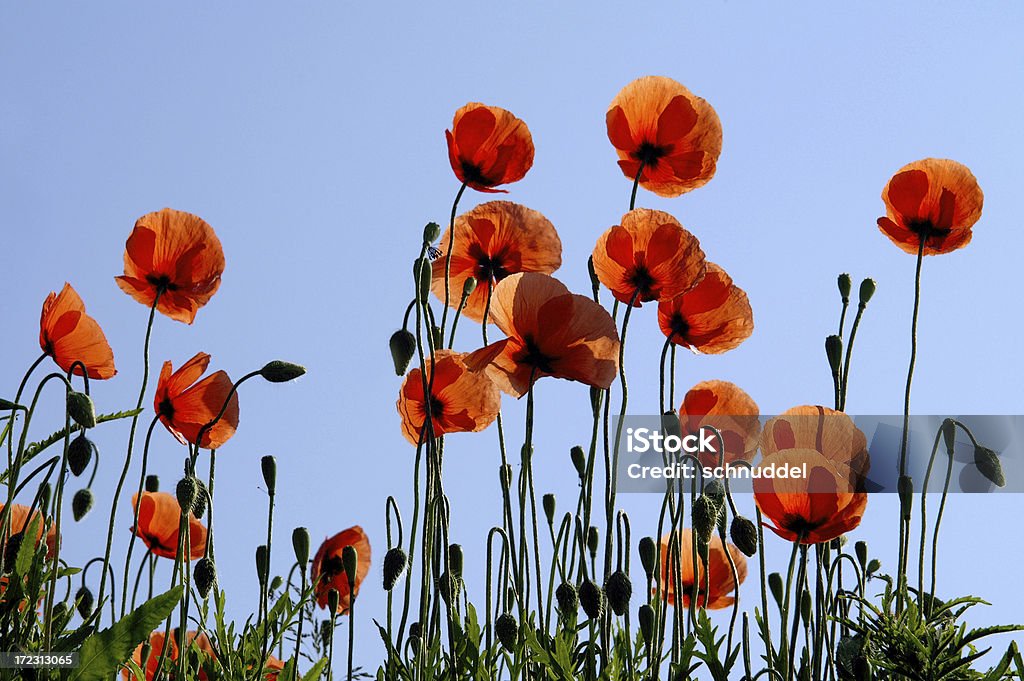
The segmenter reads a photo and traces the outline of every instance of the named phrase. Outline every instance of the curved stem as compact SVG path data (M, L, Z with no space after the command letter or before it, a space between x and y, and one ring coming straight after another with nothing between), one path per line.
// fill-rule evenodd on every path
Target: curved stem
M451 263L455 240L454 223L459 202L468 185L464 181L458 191L453 202L450 216L449 229L449 241L447 251L445 257L444 291L445 291L441 325L441 334L443 339L446 325L448 310L450 302L450 275Z

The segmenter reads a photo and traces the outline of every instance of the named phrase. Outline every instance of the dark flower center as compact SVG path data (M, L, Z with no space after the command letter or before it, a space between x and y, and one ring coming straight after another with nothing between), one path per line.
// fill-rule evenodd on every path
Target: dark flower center
M950 234L951 230L936 227L932 221L927 219L908 220L907 229L913 232L919 236L928 239L939 238L944 237Z
M477 281L486 282L492 281L499 282L510 274L503 264L504 259L499 255L490 255L484 254L478 257L477 270L478 274Z
M550 374L555 373L551 363L556 359L544 354L531 336L525 337L525 354L521 360L522 363L532 366L538 372Z
M461 168L464 180L467 184L475 185L489 186L494 183L484 175L481 168L476 164L463 160L461 163Z
M637 265L627 277L627 281L631 287L639 291L642 297L651 293L651 287L656 281L644 265Z
M172 282L169 276L164 274L157 275L155 274L149 274L145 277L147 282L162 291L176 291L179 287Z
M631 154L633 158L639 161L646 167L654 168L657 167L659 160L669 153L672 147L668 146L663 146L647 141L643 141Z
M321 581L326 582L333 580L334 577L344 572L344 565L340 556L333 555L324 559L321 564Z
M431 396L430 403L430 411L432 419L439 419L444 413L445 404L436 396Z
M167 418L169 420L173 420L175 410L172 402L168 397L160 402L158 409L158 414L163 417Z
M686 338L689 331L689 325L683 314L677 313L673 315L670 323L670 327L673 333L675 338Z
M812 522L801 516L795 515L789 515L784 518L783 524L784 528L796 534L802 539L806 537L812 532L816 530L824 524L824 522Z

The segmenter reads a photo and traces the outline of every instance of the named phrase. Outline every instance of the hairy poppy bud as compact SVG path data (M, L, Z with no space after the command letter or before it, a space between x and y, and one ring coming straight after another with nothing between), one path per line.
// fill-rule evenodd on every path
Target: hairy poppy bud
M346 545L342 551L342 560L350 588L354 587L356 579L356 575L358 559L358 553L356 548L351 545Z
M862 570L865 570L868 560L868 544L862 540L855 543L854 547L857 560Z
M80 616L84 619L88 619L92 613L95 601L92 592L84 585L77 590L75 598L76 604L76 608Z
M624 614L628 608L630 599L632 594L632 585L628 576L622 570L617 570L608 576L605 583L605 590L609 606L616 616L620 616Z
M201 479L195 478L197 493L195 501L193 505L193 514L198 518L202 517L206 512L209 492L205 484Z
M155 475L147 475L145 479L145 491L153 493L159 491L159 477Z
M431 261L425 258L418 258L414 261L413 268L414 281L416 284L416 301L422 303L428 299L430 288L432 272L432 266Z
M293 530L292 537L292 544L297 563L300 565L300 569L304 570L309 558L310 537L307 528L303 527L298 527Z
M646 603L640 606L638 613L639 626L645 642L648 647L654 644L654 626L655 614L654 609Z
M859 291L859 304L865 307L874 294L876 289L876 282L870 278L866 278L861 283Z
M995 485L1001 487L1005 486L1006 482L999 458L993 450L983 446L976 446L974 454L974 462L980 473Z
M94 445L83 432L70 442L68 452L68 462L69 468L73 475L79 476L84 472L91 460Z
M389 344L396 374L400 377L404 375L416 351L416 339L414 335L404 328L394 332L389 340Z
M590 399L593 413L596 417L599 415L603 399L603 390L595 387L590 387Z
M431 244L439 238L441 232L441 228L439 224L435 222L428 222L423 229L423 242L426 244Z
M407 563L407 556L403 549L399 547L393 547L387 551L384 558L383 567L383 587L385 591L391 591L404 571Z
M452 543L449 547L449 567L455 579L461 579L463 574L464 560L464 554L461 545Z
M269 573L269 558L268 547L265 545L258 545L255 551L255 563L257 572L257 576L261 587L265 586L267 582Z
M756 554L758 544L757 539L758 539L756 527L752 521L742 516L737 516L733 518L730 527L730 537L734 545L745 555L750 557Z
M565 617L570 617L576 615L579 605L579 597L578 592L574 585L567 582L563 582L557 588L555 594L557 604L559 612Z
M542 502L544 513L547 521L549 525L552 525L556 508L556 499L554 494L550 493L543 495Z
M517 623L513 615L506 612L499 616L495 622L495 633L498 639L508 652L512 652L516 646L519 632Z
M198 494L198 486L195 478L190 475L179 480L176 486L176 498L183 512L188 513L193 511Z
M579 595L580 603L584 611L590 619L597 620L603 615L605 594L602 589L589 579L584 579L579 590Z
M580 479L583 480L586 478L586 455L582 447L578 446L571 447L570 457L574 467Z
M599 532L597 527L591 526L588 531L587 542L588 550L592 559L596 557L599 543Z
M261 458L261 467L264 480L269 494L273 495L276 490L276 459L271 455L267 455Z
M208 557L202 557L196 564L193 573L195 583L200 596L205 599L207 597L216 581L216 569L214 561Z
M724 509L725 503L726 491L723 483L719 480L712 479L705 484L703 490L703 496L707 497L714 505L718 514Z
M273 360L264 365L260 371L260 375L266 380L273 383L287 382L298 378L304 375L306 371L305 367L294 363L280 360Z
M466 279L463 285L462 295L466 297L470 296L475 290L477 286L477 279L471 276Z
M841 337L837 335L828 335L825 340L825 351L832 375L835 376L840 376L843 348L843 342Z
M781 608L783 599L783 582L780 574L776 572L771 572L768 577L768 584L772 595L778 606Z
M75 521L80 521L91 510L93 503L93 496L89 488L84 488L76 492L72 500L72 508Z
M867 573L871 574L878 571L881 567L881 561L877 559L871 559L867 565Z
M658 562L658 546L652 537L646 536L640 539L638 549L642 566L648 579L652 578Z
M709 497L702 495L694 501L692 512L693 529L698 540L701 543L707 544L710 540L718 519L718 510L713 502Z
M337 589L330 589L328 593L328 609L333 614L337 613L340 603L340 595Z
M901 475L898 480L898 491L901 509L901 515L904 520L909 520L911 516L913 496L914 490L913 481L911 477L907 475Z
M851 276L847 273L843 273L838 276L837 284L838 282L838 287L842 300L844 303L848 302L852 286L852 281Z
M812 602L811 593L806 589L801 592L800 611L805 626L808 626L811 616Z
M75 391L71 391L67 393L66 407L68 415L78 424L84 428L92 428L96 426L96 417L93 403L90 397L83 393Z

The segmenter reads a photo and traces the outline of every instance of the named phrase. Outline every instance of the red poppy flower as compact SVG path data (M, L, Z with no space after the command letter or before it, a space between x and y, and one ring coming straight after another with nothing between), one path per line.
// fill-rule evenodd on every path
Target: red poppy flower
M51 292L43 303L40 324L40 345L43 352L52 358L65 373L78 360L86 366L88 378L103 380L113 377L116 373L112 351L99 324L85 312L84 302L70 284L66 283L59 294ZM82 367L75 366L74 375L82 375Z
M523 178L532 165L534 156L534 147L531 135L525 123L506 110L478 103L468 103L455 113L451 132L446 130L446 136L451 166L457 178L470 187L482 192L504 192L493 187L518 181Z
M220 448L235 433L239 420L238 393L231 394L232 381L222 369L200 380L208 367L211 356L206 353L198 353L176 371L172 371L172 365L169 360L163 364L155 395L154 406L163 424L182 444L195 443L201 429L217 417L230 394L230 401L219 421L204 433L201 448Z
M668 77L648 76L636 80L624 87L613 100L606 115L608 136L619 156L619 165L626 177L633 181L642 167L639 185L661 196L674 197L706 184L714 174L722 145L721 123L714 109L704 100L692 94L686 87Z
M870 463L866 437L847 414L822 406L803 405L789 409L768 421L763 430L760 443L762 454L766 457L779 452L791 449L810 449L816 451L830 461L837 470L842 473L852 487L857 487L869 471Z
M157 310L170 318L190 324L194 321L198 309L205 305L219 288L225 263L221 244L211 227L199 217L185 212L167 208L140 217L127 241L124 258L125 274L116 278L119 287L137 301L150 307L159 292Z
M427 359L426 377L431 389L431 414L434 437L456 432L477 432L489 426L495 419L500 410L500 393L497 386L485 373L470 371L464 363L465 355L446 350L435 351L434 363ZM397 409L402 418L402 433L414 445L419 443L426 416L422 373L419 368L414 368L407 375L402 385L397 403Z
M706 265L705 257L697 238L689 232L670 214L648 209L636 209L623 216L621 225L611 227L601 235L593 252L593 265L598 278L620 302L629 303L636 296L635 305L654 300L668 301L690 290L704 277Z
M816 544L832 540L852 530L860 524L867 502L867 494L851 484L847 474L837 469L836 465L815 449L788 449L764 457L757 466L762 472L770 468L777 471L784 467L801 470L800 476L780 477L754 477L753 482L755 502L762 513L772 524L764 524L779 536L790 541L806 544Z
M138 506L138 524L133 530L136 535L142 539L151 552L158 556L172 559L176 558L180 536L179 527L181 508L174 495L162 492L143 492L141 502L135 493L132 497L133 511ZM204 557L205 551L207 530L195 516L189 513L189 560L194 560Z
M619 339L614 322L605 309L587 297L570 293L562 283L550 276L534 273L522 273L507 277L495 286L491 309L491 319L508 337L468 355L465 363L473 370L485 369L501 390L517 398L527 393L533 381L545 376L574 380L596 387L608 388L618 372Z
M880 230L901 249L912 254L918 254L922 238L925 238L924 255L933 255L951 252L968 244L972 237L971 229L981 216L983 201L983 194L974 176L966 166L951 160L928 158L904 166L890 180L883 191L882 198L886 206L887 215L876 220Z
M683 607L689 607L692 597L697 596L696 607L711 609L721 609L734 604L736 585L726 550L731 554L740 583L744 582L747 572L746 557L731 543L725 547L720 537L713 535L709 544L707 570L698 555L698 569L694 571L692 529L683 527L677 534L678 540L676 555L680 569ZM670 604L676 606L675 591L675 559L670 561L670 534L666 534L661 541L661 583Z
M316 553L311 570L311 578L314 585L318 606L327 609L329 592L333 589L339 593L339 603L337 613L343 615L348 613L352 600L349 590L348 578L344 568L342 555L345 546L353 546L357 552L357 564L354 594L358 595L360 585L369 571L371 556L370 545L366 534L360 526L353 526L325 540Z
M698 433L702 426L712 426L721 432L725 445L724 463L729 463L741 460L751 461L757 449L760 432L759 410L757 405L749 395L733 383L719 380L700 382L687 391L679 411L683 434ZM717 453L701 452L697 455L703 466L717 467L718 463Z
M489 288L509 275L520 272L536 272L551 274L561 266L561 242L552 224L538 212L514 203L503 201L493 201L480 205L456 219L454 247L452 252L449 279L451 295L449 299L452 307L459 306L464 283L471 275L479 283L467 300L462 314L475 321L483 321ZM433 262L432 289L440 300L444 300L445 258L439 258ZM441 239L439 250L446 254L452 241L450 228Z
M737 347L752 334L754 325L751 307L745 291L734 285L728 274L720 267L712 263L707 263L704 278L688 291L672 299L661 302L658 308L658 319L661 330L675 344L706 354L720 354Z
M149 638L150 650L144 671L146 681L153 681L156 677L157 668L159 663L165 640L165 635L162 629L151 633ZM206 634L189 631L186 636L189 644L195 643L199 650L199 664L213 660L216 656L213 648ZM180 652L176 637L172 635L168 644L168 649L164 660L172 663L178 660ZM141 643L134 651L132 658L136 665L142 668L143 645ZM204 669L199 669L197 676L198 681L207 681L209 677ZM121 674L123 679L134 679L129 669L123 668Z
M41 519L35 531L34 543L37 547L43 539L45 529L46 558L51 558L55 549L57 540L54 524L48 524L38 511L34 511L29 515L29 507L16 503L11 506L10 517L10 529L9 536L13 537L28 531L30 525L37 518ZM0 551L6 551L6 542L0 546ZM6 505L0 502L0 513Z

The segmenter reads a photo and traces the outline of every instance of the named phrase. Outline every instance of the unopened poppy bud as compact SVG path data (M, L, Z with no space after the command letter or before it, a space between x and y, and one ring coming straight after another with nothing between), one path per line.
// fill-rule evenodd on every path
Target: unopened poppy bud
M652 537L646 536L640 539L638 549L642 566L648 579L652 578L658 562L658 546Z
M407 563L407 556L403 549L399 547L392 547L385 555L383 565L383 587L385 591L391 591L404 571Z
M449 571L445 571L437 578L437 585L438 591L444 603L448 605L452 605L454 600L458 599L460 588L459 582Z
M209 493L205 484L200 478L195 478L197 490L197 495L193 507L193 514L196 518L200 518L206 513Z
M426 244L431 244L439 238L441 232L441 228L439 224L435 222L428 222L423 229L423 242Z
M555 594L558 610L564 618L573 616L577 613L579 605L579 597L578 592L574 585L567 582L563 582L557 588Z
M881 567L881 561L877 559L871 559L867 565L867 573L871 574L878 571Z
M509 613L504 613L499 616L495 622L495 633L500 643L504 646L507 651L512 652L516 646L519 632L517 623L513 615Z
M70 619L69 610L69 605L62 601L56 603L53 608L52 615L53 621L62 622Z
M777 605L781 608L783 599L783 584L781 575L776 572L771 572L768 577L768 585L771 593Z
M83 393L76 391L71 391L67 393L66 407L68 415L78 424L84 428L92 428L96 426L96 417L93 403L90 397Z
M758 542L757 530L756 527L752 521L742 516L737 516L733 518L730 527L730 537L734 545L745 555L749 557L754 556L757 550Z
M260 371L260 375L266 380L273 383L278 383L291 381L303 376L306 372L305 367L294 363L280 360L273 360L264 365Z
M209 594L216 580L216 567L214 561L208 557L202 557L196 564L193 573L195 583L200 596L205 599Z
M267 455L261 458L261 468L264 480L269 494L273 495L276 490L276 459L271 455Z
M268 547L265 545L258 545L255 551L255 563L259 582L261 586L265 586L267 582L269 573L269 560Z
M443 340L443 336L440 327L434 325L432 328L432 333L434 346L439 349L443 347L444 343Z
M587 544L589 552L592 558L596 557L596 555L599 543L599 532L597 527L591 526L588 531Z
M334 626L331 619L321 621L320 632L321 643L323 649L327 649L331 643L333 638ZM328 595L328 602L330 605L330 592ZM337 593L333 589L332 592ZM337 611L333 610L332 613Z
M430 289L432 270L432 266L431 261L425 258L418 258L414 261L413 268L414 281L416 285L416 301L422 303L427 300Z
M810 592L806 589L802 591L800 605L801 616L806 627L809 624L811 616L812 601Z
M477 279L471 276L466 279L463 285L462 295L466 297L470 296L474 291L477 286Z
M328 593L328 608L331 613L337 613L340 603L340 595L337 589L330 589Z
M0 398L0 410L7 411L22 410L26 410L25 407L14 402L12 402L6 399Z
M91 509L93 504L93 496L89 488L84 488L76 492L72 500L72 508L75 521L79 521L86 516Z
M76 608L80 616L84 619L88 619L92 612L95 603L93 593L84 585L77 590L75 598L76 604Z
M913 496L914 490L913 481L911 477L907 475L900 475L897 486L901 509L901 515L904 520L909 520L911 516Z
M999 487L1005 486L1006 482L999 458L994 451L986 447L980 445L975 447L974 458L974 462L980 473L986 478L994 484Z
M449 547L449 568L453 576L457 579L461 579L463 574L464 562L464 554L461 545L452 543Z
M584 480L586 476L586 455L582 447L577 445L573 447L570 452L570 458L577 473L581 480Z
M283 584L283 578L279 575L275 575L271 581L270 588L271 591L275 592L280 589Z
M876 289L876 282L870 278L866 278L861 283L859 291L859 302L861 306L866 306L874 294Z
M841 293L842 302L846 303L849 301L849 297L852 287L852 281L851 276L847 273L843 273L838 276L837 282L840 295Z
M145 491L152 493L159 491L159 477L156 475L147 475L145 479Z
M556 510L556 499L554 494L549 493L544 495L543 494L542 502L544 513L549 526L553 524L554 515Z
M840 376L843 348L843 342L841 337L837 335L828 335L825 340L825 351L832 375L835 376Z
M590 619L595 620L600 619L604 611L604 600L605 596L602 589L589 579L585 579L581 585L579 592L580 603L584 611Z
M600 288L600 281L597 275L592 255L588 259L588 272L590 277L592 288L592 294L595 301L598 300Z
M416 339L414 335L404 328L394 332L389 340L389 344L395 370L397 376L403 376L405 373L416 351Z
M292 537L292 544L297 563L301 566L299 567L304 570L309 558L310 537L307 528L303 527L298 527L293 530Z
M601 406L602 404L604 391L600 388L592 387L590 389L590 398L593 414L597 417L600 413Z
M864 570L868 561L868 544L862 540L855 543L854 547L857 560L862 570Z
M94 445L83 432L70 442L68 452L68 462L69 468L73 475L79 476L84 472L91 460Z
M678 413L673 410L666 410L661 417L661 423L662 433L665 438L673 436L678 437L682 437L681 424Z
M652 646L654 641L654 628L655 614L654 609L646 603L640 606L638 613L638 619L641 633L647 646Z
M705 484L703 490L703 496L707 497L714 505L718 514L724 509L726 494L725 486L720 480L712 479Z
M346 545L342 551L342 561L350 587L354 586L356 579L356 575L358 559L358 553L356 548L351 545Z
M499 468L499 479L503 491L507 492L510 488L512 476L512 469L510 465L506 464L502 464Z
M632 593L632 585L628 576L622 570L617 570L608 576L605 583L605 591L610 608L617 616L621 616L627 611Z
M848 539L846 535L841 535L834 539L829 542L829 547L833 550L838 551L848 543Z
M190 476L186 476L179 481L176 486L176 497L180 507L184 513L189 513L193 511L198 494L198 486L194 477Z
M702 495L695 500L693 504L692 515L693 529L698 540L706 545L709 542L718 520L718 510L713 502L709 497Z

